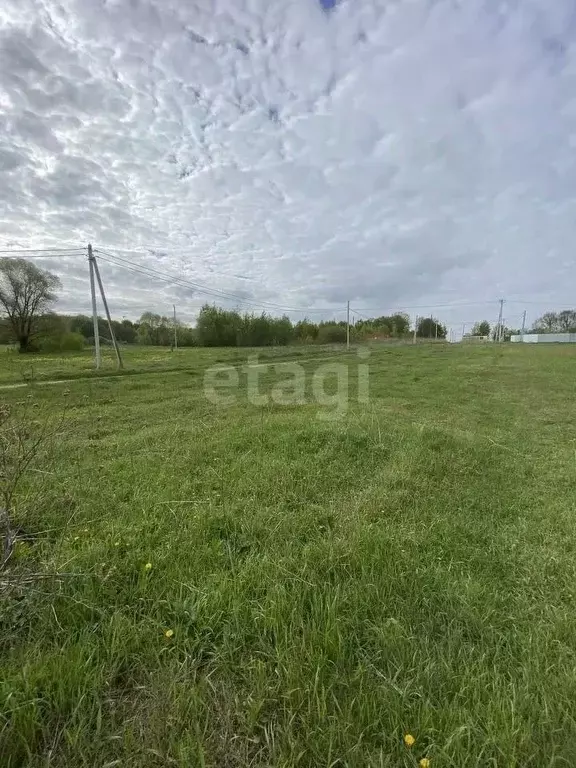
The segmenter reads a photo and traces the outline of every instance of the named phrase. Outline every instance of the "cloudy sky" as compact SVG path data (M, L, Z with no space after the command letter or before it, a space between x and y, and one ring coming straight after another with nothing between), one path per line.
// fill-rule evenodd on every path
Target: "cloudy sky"
M533 317L543 309L573 306L574 245L576 235L576 8L571 0L163 0L0 0L0 248L72 248L86 243L159 273L132 272L103 261L101 267L115 316L137 316L145 307L168 312L175 301L186 318L206 300L255 310L289 307L294 318L307 311L317 317L342 309L348 299L361 314L448 304L434 313L452 323L498 314L497 298L504 296L511 324L525 307ZM63 276L62 308L85 311L89 305L85 257L75 255L38 262ZM173 273L187 282L174 285L159 278Z

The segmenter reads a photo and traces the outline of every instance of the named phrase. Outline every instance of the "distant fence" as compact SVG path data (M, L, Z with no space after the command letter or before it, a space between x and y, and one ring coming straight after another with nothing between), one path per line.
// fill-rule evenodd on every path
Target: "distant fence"
M548 334L533 334L513 335L509 338L511 342L536 343L576 343L576 333L552 333Z

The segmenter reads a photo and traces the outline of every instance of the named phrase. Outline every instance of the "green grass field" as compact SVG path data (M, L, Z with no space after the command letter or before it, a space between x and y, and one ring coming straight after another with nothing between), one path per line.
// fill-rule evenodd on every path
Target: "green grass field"
M90 378L90 355L0 360L0 385L36 381L26 388L0 390L0 401L39 420L64 416L59 434L27 475L16 503L16 520L24 537L0 578L0 764L4 768L149 767L416 766L426 757L431 768L576 766L576 349L569 347L439 345L373 348L370 358L370 401L358 404L354 395L358 356L325 349L286 350L275 353L307 361L307 403L301 406L255 405L244 396L246 350L131 351L126 377ZM348 410L337 420L311 396L311 375L329 357L349 367L351 397ZM203 394L204 370L216 361L239 363L241 388L234 405L213 405ZM260 374L266 389L283 380L282 364ZM71 378L67 385L40 385L54 378ZM416 740L410 749L402 740L409 732Z

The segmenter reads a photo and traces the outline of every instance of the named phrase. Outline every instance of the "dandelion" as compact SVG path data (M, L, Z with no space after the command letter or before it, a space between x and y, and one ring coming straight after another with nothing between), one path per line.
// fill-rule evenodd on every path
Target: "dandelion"
M430 768L430 761L428 758L424 757L419 762L419 767L422 768Z
M144 567L145 571L150 571L152 568L152 564L149 562L147 562Z
M405 745L409 748L413 746L415 742L415 740L414 736L409 733L406 733L404 737L404 741Z
M80 537L79 536L75 536L74 539L75 542L79 540Z
M164 633L165 637L169 639L173 637L174 635L174 631L171 629L167 629Z
M90 529L87 528L83 529L84 534L85 533L87 533L90 531L88 530Z
M115 547L119 547L120 546L120 542L118 541L117 540L114 544Z

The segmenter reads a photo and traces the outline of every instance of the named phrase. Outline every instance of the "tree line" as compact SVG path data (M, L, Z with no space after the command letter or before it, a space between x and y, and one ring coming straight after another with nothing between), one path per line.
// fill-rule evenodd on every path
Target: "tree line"
M541 317L537 318L529 328L524 329L524 334L544 334L567 333L576 333L576 309L569 309L558 311L551 311L544 313ZM491 326L489 321L483 320L475 324L470 335L473 336L481 336L495 338L498 330L496 325ZM502 326L502 337L505 341L509 340L511 335L522 335L522 329L514 328Z
M347 338L347 324L343 321L313 321L306 319L293 323L288 316L276 317L266 314L243 313L205 304L201 309L195 327L178 323L173 318L146 311L136 323L127 318L111 321L113 334L120 343L162 346L243 346L250 347L304 343L344 343ZM0 341L17 343L20 351L74 351L94 342L94 324L91 316L58 314L50 310L56 301L60 282L56 276L23 259L3 258L0 262L0 305L4 316L0 321ZM360 318L350 330L351 338L356 341L374 338L403 338L411 335L410 318L405 313L373 318ZM419 319L416 331L417 336L442 339L446 337L446 328L433 317ZM98 333L102 343L112 343L110 328L104 319L98 317Z
M175 326L173 318L146 311L136 322L126 318L111 322L114 335L120 344L171 347L176 343L179 347L201 346L206 347L252 347L297 344L340 344L346 342L347 334L346 322L334 320L315 322L306 318L294 323L288 316L276 317L265 313L259 314L247 313L206 305L201 308L195 327L177 321ZM71 315L44 312L31 319L24 335L19 324L11 323L8 316L0 320L0 343L17 343L21 352L53 352L78 351L94 343L93 317L86 315ZM396 316L392 318L375 318L359 321L350 328L350 337L353 342L375 339L394 339L411 338L413 334L408 318ZM446 330L438 321L428 318L418 322L417 335L421 337L445 338ZM98 331L101 345L113 343L106 318L98 317Z
M564 310L557 312L547 312L535 322L531 332L536 333L576 333L576 309Z
M268 314L243 313L206 304L201 309L195 326L175 322L173 318L151 312L144 312L137 322L126 318L111 322L114 335L120 343L171 347L176 343L180 346L220 347L224 346L251 347L305 343L331 344L347 342L347 322L334 320L314 322L306 318L294 323L288 316L276 317ZM93 320L91 316L58 314L52 311L61 285L57 277L24 259L1 258L0 266L0 343L17 343L20 351L75 351L95 342ZM397 313L392 315L370 318L358 317L350 329L350 339L355 342L383 339L405 339L413 337L443 340L447 335L447 327L434 317L420 317L412 329L409 314ZM538 333L576 332L576 309L548 312L538 319L531 330ZM488 337L497 331L485 320L475 324L471 335ZM98 331L102 343L112 343L108 322L98 317ZM506 328L503 334L505 340L515 331Z

